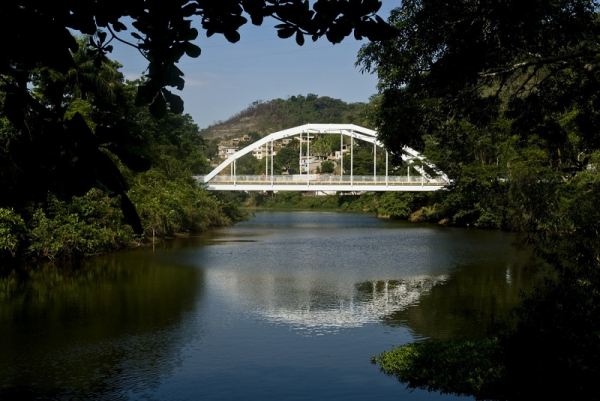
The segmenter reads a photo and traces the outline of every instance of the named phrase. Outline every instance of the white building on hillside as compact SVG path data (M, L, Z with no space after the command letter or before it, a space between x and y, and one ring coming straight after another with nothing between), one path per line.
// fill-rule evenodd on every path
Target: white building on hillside
M256 158L260 160L266 157L267 157L271 156L271 147L270 143L257 148L252 151L252 155ZM272 153L272 156L275 156L278 152L274 149Z
M233 146L219 145L218 148L218 157L222 159L226 159L228 158L237 152L237 147Z

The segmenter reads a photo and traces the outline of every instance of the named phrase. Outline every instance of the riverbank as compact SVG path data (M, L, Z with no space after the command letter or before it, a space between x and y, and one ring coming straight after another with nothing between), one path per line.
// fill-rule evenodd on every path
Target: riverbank
M374 213L381 218L437 223L441 220L437 214L431 212L435 207L428 206L432 201L431 194L393 193L365 193L358 195L337 194L321 196L304 194L299 192L262 193L215 193L203 190L184 178L169 180L159 171L154 169L136 176L129 194L139 214L143 227L143 235L136 235L130 226L125 223L119 198L111 197L99 189L92 190L82 197L75 197L68 203L50 195L46 205L23 214L7 209L0 209L0 261L12 265L40 261L70 260L97 255L121 249L128 249L152 245L156 241L181 235L200 233L210 228L228 226L247 218L246 210L334 210L344 212Z
M373 193L364 193L356 195L343 194L325 195L320 195L297 192L281 192L279 193L254 193L239 197L238 201L242 203L244 208L250 210L333 210L347 212L375 213L380 218L407 220L413 222L424 222L458 226L460 224L451 224L451 220L440 212L440 208L437 203L441 197L430 194L397 192ZM469 227L468 223L464 227Z
M125 219L119 197L113 197L98 189L93 189L80 197L74 197L68 202L49 195L46 204L17 211L0 208L0 263L5 266L14 267L42 261L58 261L80 259L118 250L150 246L158 240L180 235L201 233L211 228L227 226L247 218L247 214L240 209L237 204L200 188L191 180L181 179L167 180L157 171L150 170L137 176L133 187L128 194L134 205L141 221L143 232L137 235Z

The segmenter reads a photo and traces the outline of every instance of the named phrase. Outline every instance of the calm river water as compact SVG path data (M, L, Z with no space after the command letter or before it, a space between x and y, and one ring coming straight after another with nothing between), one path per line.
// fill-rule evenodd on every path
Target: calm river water
M370 356L414 340L482 335L491 324L510 317L510 310L518 301L519 288L528 289L537 275L527 267L530 255L511 246L517 236L504 232L457 229L382 220L369 215L319 212L259 212L249 221L196 238L178 239L158 249L118 253L90 260L78 268L60 272L49 268L31 272L28 276L0 281L0 399L197 400L440 400L457 398L423 391L410 391L370 363Z

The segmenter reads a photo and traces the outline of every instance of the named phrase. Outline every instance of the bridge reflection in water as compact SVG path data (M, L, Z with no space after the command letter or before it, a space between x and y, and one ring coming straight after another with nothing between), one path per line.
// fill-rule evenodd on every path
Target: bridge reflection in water
M253 311L270 323L283 324L306 334L336 332L341 329L355 328L370 324L377 323L396 312L402 311L418 303L422 297L429 294L436 286L445 284L449 279L449 275L424 275L395 279L358 282L351 286L346 283L332 284L328 291L323 291L312 281L310 276L300 275L286 281L269 274L248 277L245 273L220 270L218 272L208 271L208 279L217 286L221 294L227 294L226 299L233 304L241 303L252 306ZM257 293L255 285L260 282L261 291Z
M450 183L449 177L415 150L405 146L395 157L401 158L406 166L406 176L390 175L389 154L380 140L376 131L351 124L307 124L270 134L238 151L225 160L207 175L195 178L209 190L246 191L329 191L352 192L377 191L408 191L415 192L440 190ZM312 174L311 163L310 143L314 135L340 135L340 150L336 152L339 156L339 170L347 175L330 175ZM290 175L274 175L275 140L299 140L299 170L302 174ZM373 176L354 176L354 153L355 141L370 143L373 148ZM264 149L268 157L265 158L265 172L260 175L238 175L235 161L257 149ZM385 151L385 175L377 171L377 147ZM350 166L344 167L344 154L350 157ZM225 173L228 166L231 173ZM305 144L307 149L303 155ZM411 169L415 174L411 175Z

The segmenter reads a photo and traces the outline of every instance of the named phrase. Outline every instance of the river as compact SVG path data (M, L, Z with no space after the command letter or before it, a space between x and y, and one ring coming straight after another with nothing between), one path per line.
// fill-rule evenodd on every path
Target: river
M85 261L81 266L59 270L48 267L0 280L0 399L233 400L442 400L459 398L417 390L412 392L370 363L370 356L409 342L435 338L480 337L494 324L510 318L521 288L527 290L537 278L529 253L512 245L519 238L506 232L450 228L377 219L373 215L299 211L293 212L258 212L249 221L194 237L177 239L151 249L115 253Z

